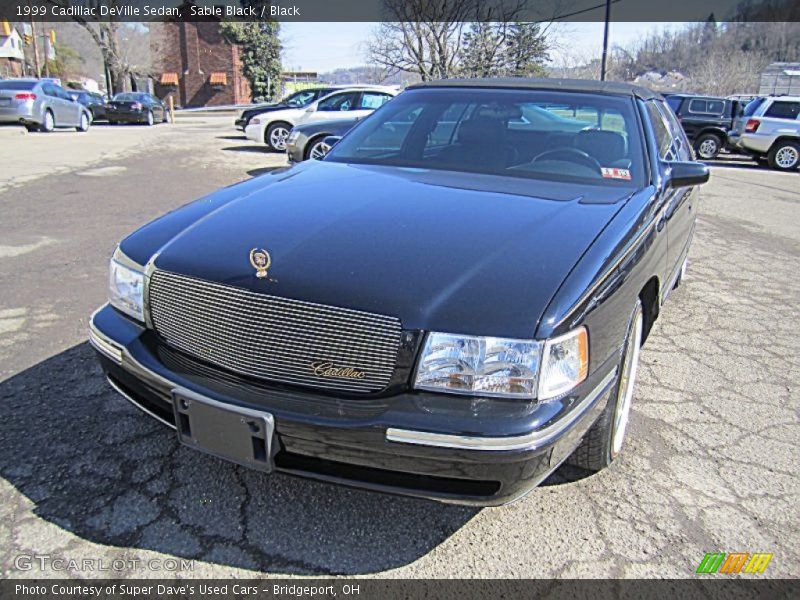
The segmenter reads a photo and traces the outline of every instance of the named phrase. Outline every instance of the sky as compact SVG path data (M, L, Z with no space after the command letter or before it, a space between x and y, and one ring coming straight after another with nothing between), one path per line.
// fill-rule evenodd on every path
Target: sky
M347 23L293 22L282 22L281 27L281 38L284 45L284 69L312 71L323 73L339 68L355 67L366 63L366 42L378 24L369 22ZM602 47L603 31L603 22L560 23L556 30L557 47L551 54L555 64L572 61L578 58L590 58L596 54L598 58ZM611 22L610 27L610 45L627 45L638 40L651 30L681 27L683 23L663 23Z

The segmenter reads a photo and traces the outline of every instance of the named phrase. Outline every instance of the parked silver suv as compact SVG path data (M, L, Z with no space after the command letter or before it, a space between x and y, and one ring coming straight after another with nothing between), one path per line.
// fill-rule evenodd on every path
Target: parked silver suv
M0 81L0 123L16 123L24 125L29 131L39 130L48 132L58 127L66 127L75 128L79 131L87 131L92 121L91 112L83 105L73 100L65 90L51 80L43 79L10 79Z
M731 146L753 156L758 162L766 162L774 169L787 171L797 168L800 163L800 96L781 95L756 98L746 106L741 116L736 119L728 137Z

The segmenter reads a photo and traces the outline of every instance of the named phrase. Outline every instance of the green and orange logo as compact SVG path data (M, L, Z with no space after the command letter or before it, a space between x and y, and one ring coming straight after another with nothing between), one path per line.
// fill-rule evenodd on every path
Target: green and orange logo
M719 552L717 553L706 553L703 559L697 568L696 573L703 574L736 574L740 573L757 574L764 573L773 556L773 553L727 553Z

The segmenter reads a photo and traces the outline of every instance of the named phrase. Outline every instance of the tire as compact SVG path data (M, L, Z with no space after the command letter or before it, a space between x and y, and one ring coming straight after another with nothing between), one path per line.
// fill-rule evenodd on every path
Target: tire
M627 427L638 365L643 331L643 314L641 302L638 298L630 318L624 342L617 381L606 407L598 420L587 433L579 446L568 459L569 464L594 472L600 471L614 461L621 451Z
M154 115L152 111L153 110L148 110L147 114L146 115L146 125L149 126L153 126L154 124Z
M288 137L291 127L285 123L281 122L276 123L272 123L267 129L265 135L265 142L270 149L271 150L277 152L286 152L286 139Z
M305 160L321 160L327 153L331 149L328 145L324 143L324 137L315 138L311 143L309 143L305 152Z
M55 128L55 121L54 116L51 110L47 109L44 116L43 122L39 130L46 133L52 132Z
M783 171L790 171L796 169L800 163L800 144L792 141L782 141L773 145L768 154L768 164L773 169Z
M81 113L80 124L75 128L79 132L88 132L90 125L90 120L86 113Z
M699 158L706 160L714 159L718 156L722 148L723 142L721 138L717 135L712 133L707 133L700 136L695 143L695 150Z

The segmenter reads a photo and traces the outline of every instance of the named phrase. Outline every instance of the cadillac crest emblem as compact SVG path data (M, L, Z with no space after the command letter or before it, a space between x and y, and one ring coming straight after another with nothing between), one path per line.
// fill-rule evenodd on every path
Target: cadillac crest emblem
M253 248L250 252L249 257L250 263L256 270L256 277L261 278L266 278L268 275L268 270L271 264L271 258L269 253L264 249Z

